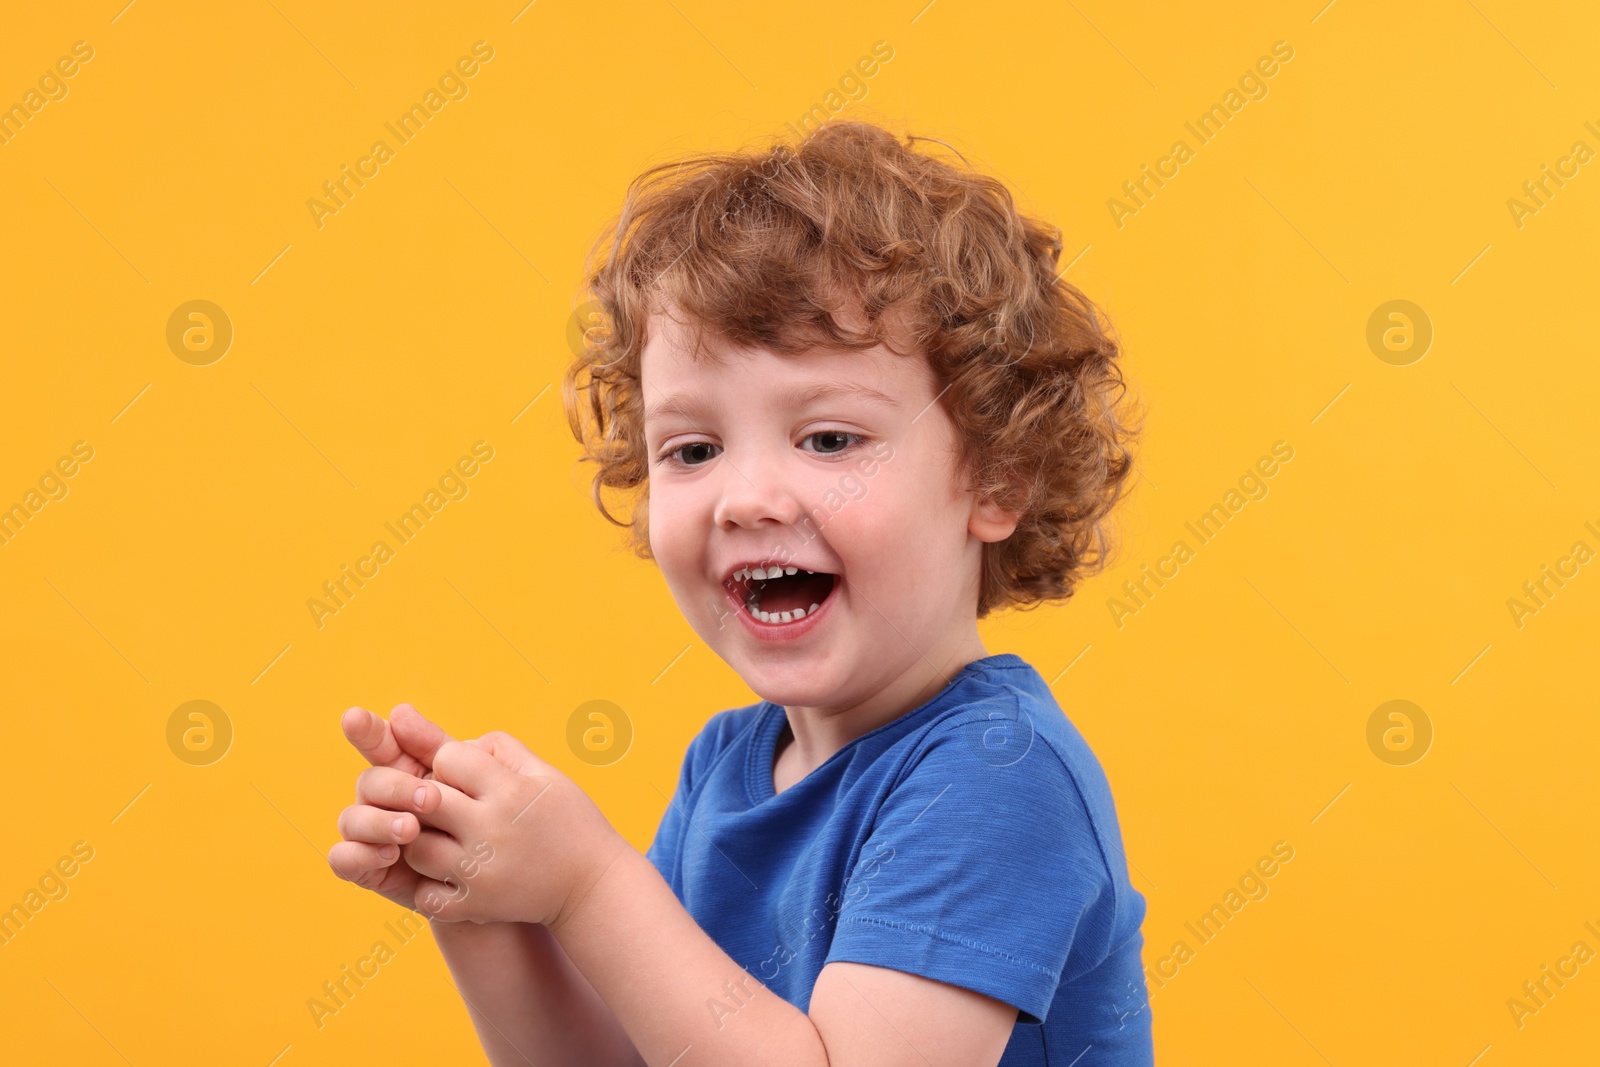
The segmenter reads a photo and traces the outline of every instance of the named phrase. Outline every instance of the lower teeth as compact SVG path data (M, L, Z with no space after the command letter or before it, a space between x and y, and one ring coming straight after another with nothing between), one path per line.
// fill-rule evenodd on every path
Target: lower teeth
M758 609L752 604L747 604L747 612L760 621L768 623L778 623L796 621L816 612L821 604L813 603L809 609L798 608L791 611L777 612L765 612Z

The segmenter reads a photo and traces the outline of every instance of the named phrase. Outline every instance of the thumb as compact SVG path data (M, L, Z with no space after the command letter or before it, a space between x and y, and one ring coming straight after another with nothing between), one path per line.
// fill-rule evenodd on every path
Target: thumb
M514 737L506 732L496 730L488 733L470 743L488 752L506 768L528 776L542 776L550 773L549 765Z
M430 823L449 833L457 834L457 827L451 824L451 795L458 792L473 799L481 799L505 783L514 781L513 772L492 755L479 746L470 743L448 742L439 748L435 765L435 780L453 788L441 808L429 817Z
M425 768L431 768L439 747L453 739L437 724L428 719L407 702L396 706L391 712L389 723L399 748Z
M403 749L396 739L389 722L373 712L358 706L347 710L341 717L341 726L348 740L373 766L392 767L413 775L421 776L428 768Z

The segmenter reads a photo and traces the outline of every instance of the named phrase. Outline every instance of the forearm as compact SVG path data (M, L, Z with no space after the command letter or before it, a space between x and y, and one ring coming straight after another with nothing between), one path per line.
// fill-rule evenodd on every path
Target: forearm
M490 1062L498 1067L525 1067L530 1063L543 1067L642 1067L643 1062L610 1008L544 925L523 923L432 922L432 930Z
M807 1015L770 990L723 951L694 921L647 858L629 846L575 909L552 925L551 932L609 1007L648 1065L666 1067L687 1051L696 1067L747 1067L750 1063L780 1067L827 1067L828 1057L821 1037Z

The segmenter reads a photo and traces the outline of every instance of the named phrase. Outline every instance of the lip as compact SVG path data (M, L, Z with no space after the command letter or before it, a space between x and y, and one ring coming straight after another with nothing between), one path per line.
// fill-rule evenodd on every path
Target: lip
M734 589L725 584L724 593L741 623L752 636L763 642L780 643L799 639L811 631L830 613L832 604L837 598L843 578L835 574L833 587L815 612L809 614L803 618L785 623L764 623L750 615Z

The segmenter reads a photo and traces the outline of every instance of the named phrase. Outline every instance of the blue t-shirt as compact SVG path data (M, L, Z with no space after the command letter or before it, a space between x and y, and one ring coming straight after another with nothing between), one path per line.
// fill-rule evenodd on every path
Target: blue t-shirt
M774 793L774 747L787 721L783 707L766 701L716 713L688 747L676 793L646 854L693 918L748 974L804 1012L822 966L837 959L891 968L977 991L1016 1006L1019 1012L1001 1067L1124 1067L1153 1064L1150 1013L1141 961L1146 900L1131 884L1111 792L1100 764L1035 668L1009 652L968 663L931 701L851 741L796 784ZM713 1017L731 1016L756 983L707 1001Z

